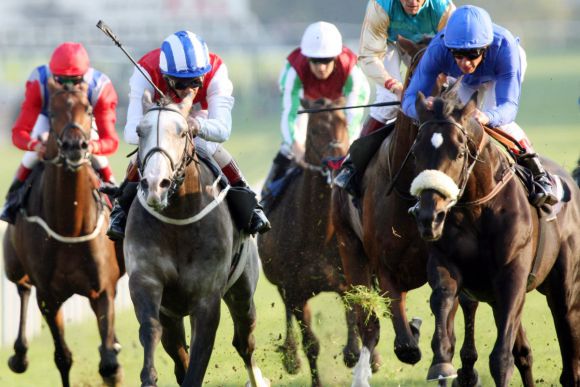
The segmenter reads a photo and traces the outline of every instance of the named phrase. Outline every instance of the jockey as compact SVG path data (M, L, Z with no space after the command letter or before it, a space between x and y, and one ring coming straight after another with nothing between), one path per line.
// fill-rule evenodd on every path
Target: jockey
M220 143L225 142L230 137L232 121L231 112L235 101L232 95L233 87L228 75L228 69L219 56L209 52L206 44L200 37L189 31L179 31L164 39L161 48L146 53L137 63L156 86L175 102L179 102L192 91L195 95L188 122L192 130L196 133L196 147L203 148L213 157L232 186L245 190L248 194L255 195L248 186L237 164L230 154ZM143 115L142 98L146 89L158 100L161 96L136 68L130 80L130 98L124 135L127 143L137 145L139 141L137 133L137 126ZM107 233L112 240L123 239L127 214L136 192L136 184L131 184L139 181L136 164L130 163L125 181L121 186L123 190L111 214L111 222ZM246 231L252 234L265 232L270 229L270 224L259 205L254 210L250 224Z
M113 174L106 156L113 154L118 149L118 137L115 130L117 97L115 90L108 76L90 66L87 52L81 43L65 42L55 49L48 65L42 65L33 70L27 81L25 96L20 113L12 130L12 139L15 146L25 151L24 155L13 182L10 187L0 219L13 224L20 204L18 192L36 164L44 155L50 125L48 108L49 104L47 81L52 76L57 83L77 85L85 81L88 85L88 98L93 108L94 121L89 148L93 165L105 184L114 185Z
M474 117L480 124L500 129L516 140L519 146L513 151L519 164L529 169L533 176L536 190L532 195L531 202L538 207L544 204L555 204L557 199L552 190L552 184L528 138L520 126L514 122L517 114L522 82L527 64L525 53L519 44L519 40L503 27L493 24L489 15L485 10L474 6L461 6L451 17L446 28L432 40L405 93L402 106L403 112L411 118L418 119L415 107L416 96L419 91L426 95L431 91L438 75L442 73L455 78L463 75L458 91L458 96L463 103L467 102L476 90L484 93L480 110L475 110ZM428 97L427 104L432 103L433 97Z
M450 15L456 9L451 0L369 0L361 31L359 53L359 63L365 74L375 83L376 91L375 103L400 101L403 88L403 76L400 69L402 62L409 67L410 58L401 51L396 41L399 35L416 43L426 37L435 35L440 30L444 28ZM396 106L370 107L370 113L361 132L361 137L366 136L394 121L399 110ZM356 173L356 168L349 157L345 161L340 173L334 183L355 195L356 190L351 185L352 179Z
M282 107L281 128L283 139L281 147L273 162L262 192L262 199L269 193L268 185L284 175L292 159L298 163L304 156L308 114L297 115L301 98L312 100L323 98L335 100L343 96L346 97L346 105L367 104L369 97L369 85L357 62L356 55L348 48L342 45L342 37L336 26L330 23L319 21L308 26L303 35L300 46L290 53L280 75L280 88L282 96ZM357 109L346 110L349 136L352 142L360 132L363 110Z

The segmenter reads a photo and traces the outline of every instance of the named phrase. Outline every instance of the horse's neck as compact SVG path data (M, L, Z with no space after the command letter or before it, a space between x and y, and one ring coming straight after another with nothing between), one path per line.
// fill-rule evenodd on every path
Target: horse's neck
M407 156L415 140L417 133L417 126L413 124L413 121L401 112L399 112L388 150L388 153L394 167L399 168Z
M56 231L66 235L80 234L87 230L92 230L98 218L97 203L94 197L94 193L97 177L89 170L89 166L80 167L75 173L53 165L47 165L43 174L42 196L43 219Z
M469 179L463 196L467 202L480 200L486 197L492 193L496 187L503 183L502 178L504 178L510 167L509 163L506 158L496 146L486 137L487 144L483 148L482 152L477 156L479 161L476 161Z

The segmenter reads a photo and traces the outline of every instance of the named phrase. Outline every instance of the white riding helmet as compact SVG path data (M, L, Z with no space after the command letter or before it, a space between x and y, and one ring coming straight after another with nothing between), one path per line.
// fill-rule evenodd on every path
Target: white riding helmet
M312 58L329 58L338 56L342 51L342 37L339 31L335 25L324 21L319 21L308 26L305 31L301 41L301 52L304 56Z

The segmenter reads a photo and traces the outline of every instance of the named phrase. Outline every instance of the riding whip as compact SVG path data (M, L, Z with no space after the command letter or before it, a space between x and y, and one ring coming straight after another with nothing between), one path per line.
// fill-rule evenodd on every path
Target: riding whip
M104 33L111 38L116 45L121 49L133 64L136 68L162 97L165 98L165 94L159 89L145 73L142 69L125 49L117 37L110 28L110 27L105 24L102 20L99 20L95 27L99 28Z
M305 109L297 111L297 114L310 113L314 113L328 111L341 110L357 108L372 107L387 106L391 106L400 105L400 101L392 101L390 102L384 102L362 105L358 105L338 107L324 108Z

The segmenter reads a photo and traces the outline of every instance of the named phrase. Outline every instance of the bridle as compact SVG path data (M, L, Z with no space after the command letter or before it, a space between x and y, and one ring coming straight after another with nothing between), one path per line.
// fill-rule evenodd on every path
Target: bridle
M171 197L179 188L183 184L185 177L185 170L195 158L195 150L194 135L191 130L185 130L183 133L186 139L181 159L177 162L174 161L170 153L160 146L160 121L161 113L168 112L178 114L184 122L186 127L188 127L186 120L183 116L182 112L170 106L154 106L146 112L159 111L157 118L156 129L156 146L149 149L142 159L139 168L139 173L142 177L148 161L154 154L159 153L163 155L169 162L171 169L170 186L168 190L168 197Z
M348 146L340 142L337 138L333 138L328 142L324 148L320 149L314 144L311 136L307 136L306 141L306 148L313 150L314 154L319 161L318 165L310 163L304 160L300 160L297 164L303 169L318 173L324 178L326 179L326 184L331 186L333 181L333 174L328 162L332 158L324 157L324 154L335 149L342 149L348 147Z
M69 170L74 172L84 165L90 163L90 159L91 155L87 148L80 160L73 162L63 153L65 141L64 140L69 132L73 130L77 130L82 134L84 142L88 144L90 140L90 126L88 131L80 124L71 119L63 128L60 133L56 131L53 124L54 115L53 111L49 111L50 126L49 130L49 134L53 134L56 138L57 148L57 155L51 159L43 159L43 162L55 165L56 166L64 166ZM71 89L60 89L51 95L51 99L60 94L67 93L74 94L83 93L83 90ZM89 117L89 122L93 122L93 114L92 107L89 103L87 106L87 113ZM70 119L71 115L70 110L68 113Z

